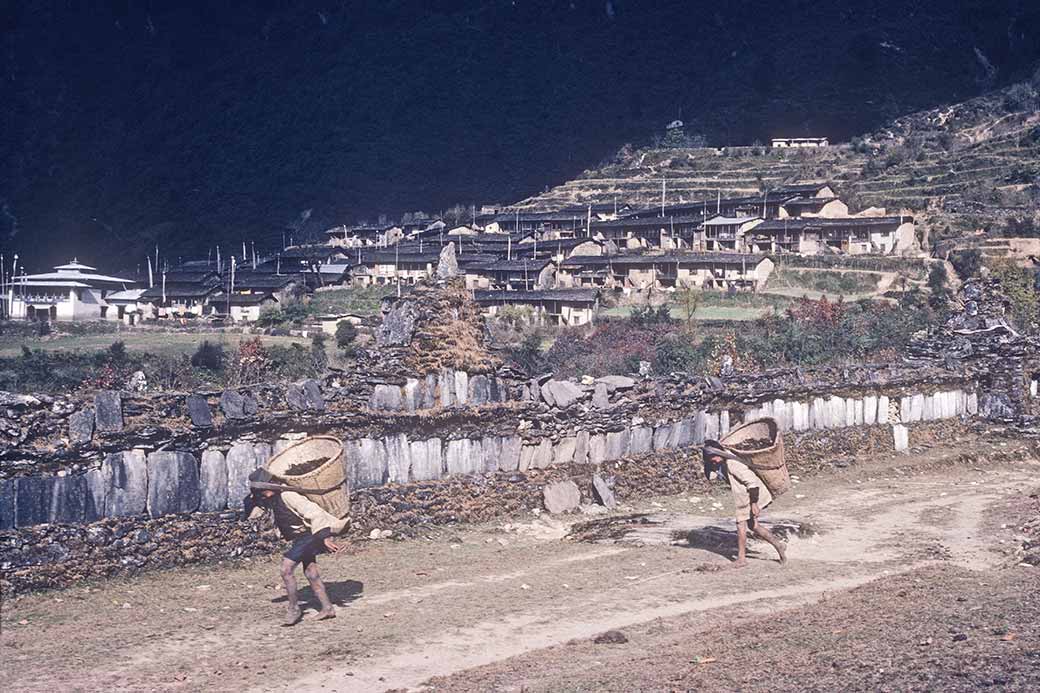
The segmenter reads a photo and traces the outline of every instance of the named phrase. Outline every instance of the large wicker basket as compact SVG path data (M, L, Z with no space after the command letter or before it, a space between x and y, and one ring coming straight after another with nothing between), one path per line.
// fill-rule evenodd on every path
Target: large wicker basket
M758 475L774 497L783 494L792 488L789 473L784 456L783 439L775 420L771 418L762 418L744 424L732 430L718 442L737 452L746 462L748 467ZM766 439L772 441L769 446L758 449L749 450L741 449L740 444L753 439Z
M343 447L341 441L331 436L318 436L308 438L287 448L269 459L267 469L270 473L309 498L335 517L344 518L349 512L349 490L343 462ZM292 466L320 458L329 458L318 467L301 473L288 473Z

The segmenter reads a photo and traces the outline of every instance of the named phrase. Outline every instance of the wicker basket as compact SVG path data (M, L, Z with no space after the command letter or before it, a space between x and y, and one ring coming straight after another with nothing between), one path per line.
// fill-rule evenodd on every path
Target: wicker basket
M338 518L345 518L349 512L349 490L343 462L343 447L341 441L328 435L308 438L287 448L269 459L266 469L274 476L279 478L287 485L293 487L323 508L327 512ZM326 456L328 460L319 467L301 474L289 474L288 471L293 465Z
M747 466L758 475L774 497L781 495L791 489L790 477L784 456L783 440L776 422L773 418L762 418L744 424L732 430L718 442L738 453L747 462ZM740 443L752 439L768 439L773 443L765 448L753 450L739 449Z

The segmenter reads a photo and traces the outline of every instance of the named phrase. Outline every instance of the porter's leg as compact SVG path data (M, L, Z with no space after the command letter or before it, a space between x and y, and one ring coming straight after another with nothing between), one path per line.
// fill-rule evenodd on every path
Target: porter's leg
M737 520L738 557L733 564L734 567L742 567L746 565L746 552L747 530L747 522L744 520Z
M767 529L757 522L752 530L755 536L768 542L777 552L779 556L779 562L782 564L786 563L786 553L783 543Z
M292 626L299 622L302 612L299 606L297 584L294 575L294 570L297 563L285 557L282 562L281 571L281 575L287 592L288 610L284 625L288 626Z
M321 610L315 620L322 620L336 617L335 609L328 596L324 585L321 579L317 564L316 562L311 562L305 565L304 573L308 580L313 591L318 598L321 604Z

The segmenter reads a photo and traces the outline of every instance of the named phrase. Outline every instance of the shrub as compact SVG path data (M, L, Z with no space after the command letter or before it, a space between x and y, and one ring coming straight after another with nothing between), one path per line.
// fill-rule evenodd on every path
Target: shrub
M125 344L122 340L118 340L110 345L107 351L108 358L113 362L118 363L123 363L127 361L127 352Z
M326 343L327 339L324 331L318 331L312 336L311 347L311 352L312 370L315 375L319 375L324 373L328 364L328 358L326 350Z
M929 298L929 304L936 309L942 309L947 305L951 297L951 293L948 287L948 278L945 265L941 263L934 263L929 271L927 282L930 293Z
M950 254L950 261L959 277L963 280L976 276L979 272L982 266L982 254L980 250L976 249L968 249L970 250L957 251Z
M229 379L233 385L239 385L259 382L272 366L272 361L267 351L259 337L249 340L242 341L230 362L228 372Z
M335 334L335 338L337 347L344 351L352 351L358 334L358 330L354 324L346 320L342 320L337 325Z
M1034 332L1039 318L1038 311L1040 304L1040 293L1037 289L1033 272L1017 266L1011 260L996 260L990 263L991 276L999 282L1002 290L1009 298L1011 305L1011 316L1013 321L1020 330Z
M267 367L264 372L279 380L295 380L316 376L313 351L298 343L293 343L287 346L277 345L272 346L266 351Z
M197 348L190 360L192 367L201 368L214 372L223 371L226 357L223 346L218 343L212 343L205 339Z

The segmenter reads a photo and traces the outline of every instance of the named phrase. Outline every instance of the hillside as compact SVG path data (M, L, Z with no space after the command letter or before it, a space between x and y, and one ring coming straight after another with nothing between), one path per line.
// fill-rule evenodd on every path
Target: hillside
M968 233L978 229L1001 230L1010 225L1017 230L1040 229L1040 81L1021 83L969 100L903 116L870 133L852 138L851 143L807 150L776 150L765 147L697 148L623 148L609 163L538 195L517 204L524 209L551 209L612 200L640 207L659 205L664 181L667 204L716 198L720 195L752 195L784 183L809 180L831 180L854 212L872 206L911 210L934 239Z
M793 0L766 3L604 0L479 0L364 2L357 0L307 0L297 3L212 3L199 0L77 4L24 0L0 13L5 96L0 100L0 236L5 250L19 249L33 268L77 254L103 264L131 263L159 242L169 257L202 253L217 242L235 246L246 236L271 249L289 228L296 238L319 235L324 228L382 213L444 209L455 203L507 202L535 193L602 161L626 141L642 146L677 116L712 144L763 141L774 135L824 134L839 142L916 110L967 98L1026 76L1040 55L1040 10L1029 0L921 1L898 13L884 0L822 4Z

